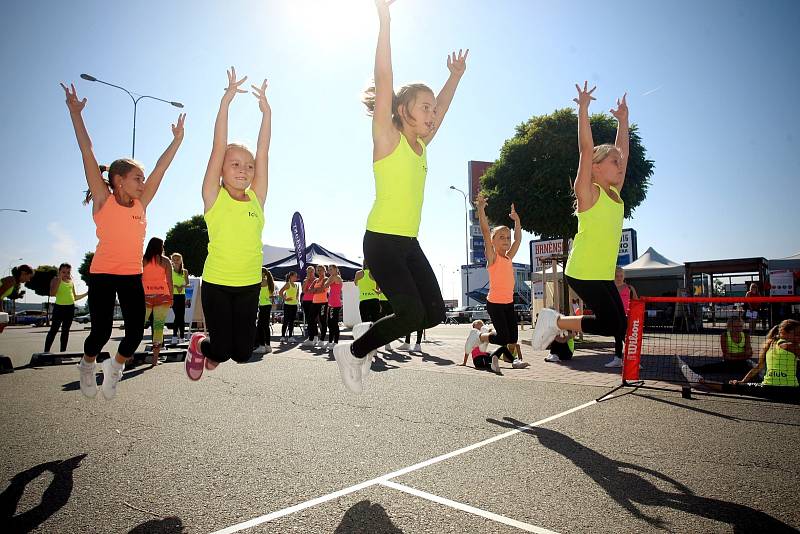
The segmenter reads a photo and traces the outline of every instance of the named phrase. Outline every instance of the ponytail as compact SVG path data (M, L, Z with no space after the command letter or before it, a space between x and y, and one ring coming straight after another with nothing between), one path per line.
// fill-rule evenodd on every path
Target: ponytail
M420 83L413 83L402 86L396 93L392 90L392 102L391 111L392 121L395 127L399 130L403 129L401 114L399 109L401 105L408 114L408 109L414 102L418 93L424 91L434 94L432 90L427 85ZM374 82L363 92L361 101L366 106L368 115L373 116L375 107L376 93L376 89Z
M778 338L782 323L780 325L776 325L771 328L768 333L764 344L760 352L759 356L759 360L765 358L767 353L773 344Z
M123 158L112 161L111 166L99 165L99 169L102 177L103 173L108 173L108 178L103 178L103 181L110 191L114 192L113 177L118 175L123 176L127 175L132 169L137 168L143 171L143 166L131 158ZM85 198L82 205L87 205L93 199L93 195L90 189L85 191Z

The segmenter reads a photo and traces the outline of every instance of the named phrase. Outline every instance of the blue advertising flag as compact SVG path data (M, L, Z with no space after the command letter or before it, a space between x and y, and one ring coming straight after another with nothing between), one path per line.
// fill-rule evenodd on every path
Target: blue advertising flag
M298 267L298 276L300 280L303 280L305 275L306 261L306 247L304 227L302 216L299 212L295 212L292 218L291 227L292 238L293 240Z

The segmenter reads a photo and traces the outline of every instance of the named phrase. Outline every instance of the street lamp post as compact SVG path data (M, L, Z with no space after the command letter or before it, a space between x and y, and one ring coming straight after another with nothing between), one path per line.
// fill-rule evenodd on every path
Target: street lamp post
M464 199L465 213L465 243L466 265L465 264L466 272L466 288L464 302L464 306L468 306L469 296L468 297L469 289L469 263L470 265L469 256L469 214L467 194L463 191L451 185L449 188L458 192L461 193Z
M9 211L14 212L27 213L27 210L23 209L14 209L4 208L0 208L0 211Z
M99 83L114 87L123 91L130 97L134 105L133 122L133 133L131 158L135 157L136 120L137 109L137 105L140 100L147 98L170 104L171 105L178 108L184 108L183 104L179 102L171 101L148 95L140 95L136 97L128 90L123 87L98 79L96 77L86 74L81 74L80 77L85 80Z

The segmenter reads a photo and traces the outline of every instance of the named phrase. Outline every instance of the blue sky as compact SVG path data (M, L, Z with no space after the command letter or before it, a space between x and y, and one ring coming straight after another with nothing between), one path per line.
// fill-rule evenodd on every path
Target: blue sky
M637 229L639 252L651 245L674 262L754 256L783 257L800 251L797 210L800 177L796 160L799 146L797 105L800 3L792 1L560 2L517 0L398 0L392 7L395 84L421 79L438 89L446 78L445 54L457 48L471 48L467 71L444 125L429 151L429 170L420 240L438 276L443 273L445 298L454 296L455 271L464 260L464 200L448 186L466 187L467 160L493 160L518 123L572 104L575 82L586 79L598 85L595 111L605 110L627 90L632 122L636 122L655 169L648 197L624 225ZM58 81L75 82L79 95L89 99L84 115L99 162L130 155L132 105L124 92L78 79L84 72L141 93L184 102L187 115L185 141L148 212L148 236L163 236L174 223L202 212L200 186L210 147L214 118L230 64L254 82L268 77L274 118L264 243L290 246L290 217L296 209L304 215L308 239L357 258L373 192L370 126L358 96L372 74L377 21L372 0L253 0L224 2L14 2L5 7L0 26L0 73L5 100L0 131L0 156L5 163L0 208L25 208L29 214L0 212L3 233L0 267L4 272L20 258L32 265L70 261L75 265L96 243L90 208L80 205L85 182L80 157ZM177 109L144 99L138 107L136 156L149 170L170 140ZM229 138L254 145L260 118L255 98L243 94L232 104ZM528 262L526 245L517 259Z

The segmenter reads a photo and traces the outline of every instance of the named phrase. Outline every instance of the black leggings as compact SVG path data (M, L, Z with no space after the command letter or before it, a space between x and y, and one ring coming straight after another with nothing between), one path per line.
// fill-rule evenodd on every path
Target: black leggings
M204 356L215 362L219 363L232 359L239 363L247 362L252 355L253 343L256 333L256 317L258 310L258 301L261 283L238 287L221 285L203 281L201 287L201 300L209 337L202 342L201 349Z
M309 305L307 309L307 315L306 319L307 327L307 340L313 340L319 337L319 317L321 309L321 304L317 303L309 302Z
M394 313L377 321L363 336L354 342L351 348L352 353L358 357L363 357L373 350L414 331L435 326L445 321L445 308L440 289L434 273L416 238L385 234L366 231L363 242L364 257L377 284L392 304Z
M60 327L62 329L60 339L60 352L66 352L71 324L73 319L75 306L73 304L65 305L54 304L51 319L51 326L46 336L44 352L50 352L51 346Z
M380 302L376 297L371 299L363 300L359 303L359 310L362 323L363 322L375 322L381 318L381 309Z
M315 305L320 307L317 316L319 327L319 339L324 340L327 332L328 322L327 315L328 307L328 303L320 303Z
M417 330L416 333L416 344L419 345L420 343L423 332L423 330ZM406 333L405 342L405 344L410 344L411 335L410 331L407 335Z
M312 322L311 318L313 311L313 302L303 300L301 302L306 328L307 339L312 339L311 334L312 328L311 326ZM313 330L316 332L316 325Z
M185 294L173 294L173 303L172 308L174 315L172 331L173 329L173 336L178 336L183 339L185 332Z
M111 337L114 317L115 302L118 298L125 327L125 335L118 348L118 353L124 357L131 357L138 347L142 339L144 330L145 302L141 274L131 275L96 274L92 273L89 277L88 305L90 313L91 331L84 343L84 355L92 357L97 356Z
M281 333L281 337L294 336L294 323L297 313L297 305L284 304L283 311L284 312Z
M491 319L493 327L496 333L489 336L489 342L500 346L491 354L499 357L504 355L513 360L513 355L509 350L507 344L516 344L518 340L518 334L517 317L513 303L503 304L499 304L487 302L486 307Z
M339 327L340 313L343 307L335 307L327 306L327 315L328 337L328 341L334 343L339 343L339 336L340 332Z
M722 384L722 391L726 393L733 393L771 399L774 400L796 403L800 403L800 388L788 386L780 386L764 385L760 383L740 383L736 384Z
M566 276L569 286L576 292L594 314L582 316L581 327L583 332L604 336L610 336L615 338L615 355L622 357L622 343L626 335L627 319L621 298L613 280L579 280Z
M272 305L258 306L258 319L257 323L255 345L260 346L264 345L269 347L270 343L270 328L271 306Z

